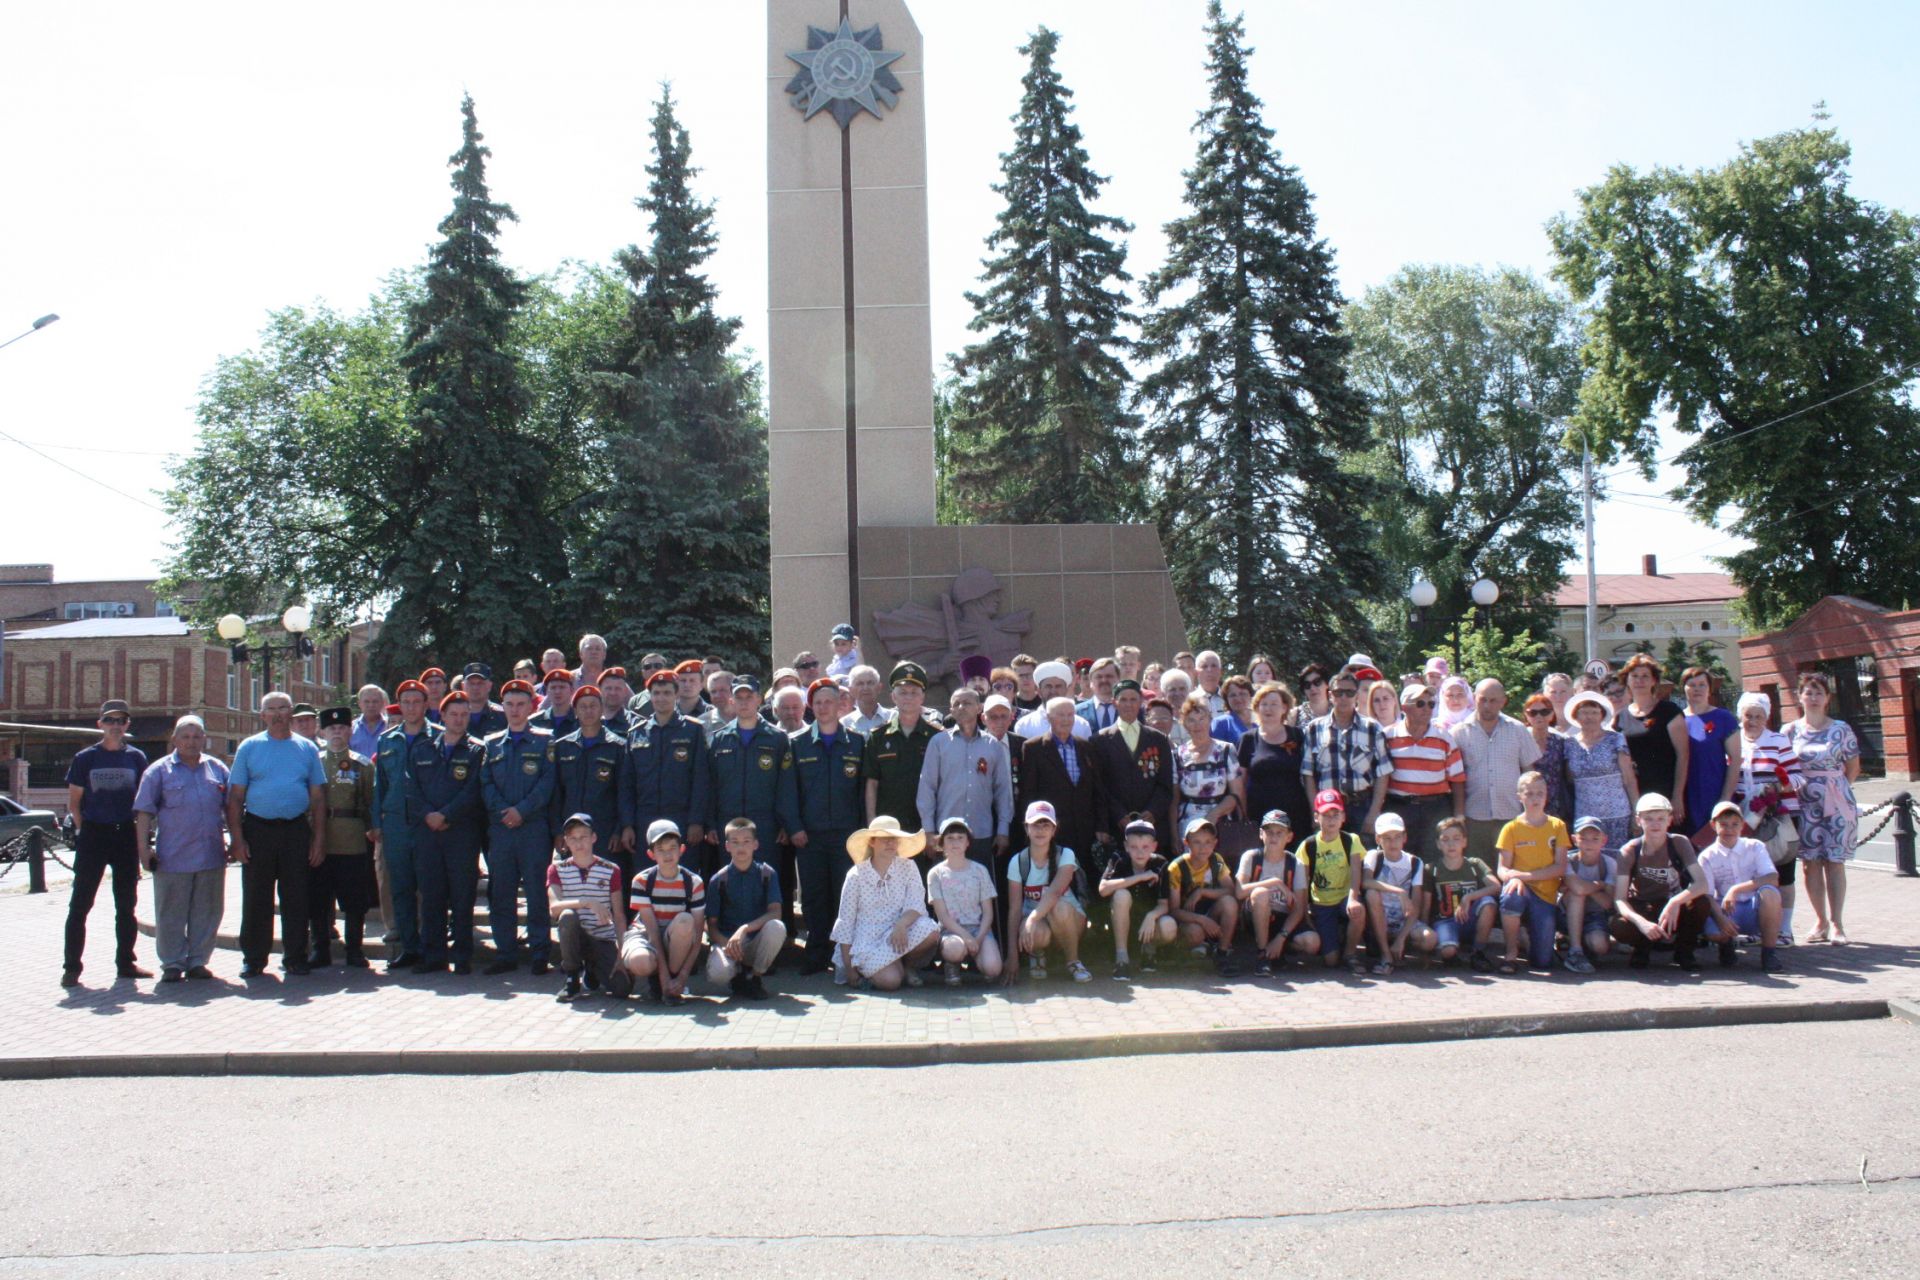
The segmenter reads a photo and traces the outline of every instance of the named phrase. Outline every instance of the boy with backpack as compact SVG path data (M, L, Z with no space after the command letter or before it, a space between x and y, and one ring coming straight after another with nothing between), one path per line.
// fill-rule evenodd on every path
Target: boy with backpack
M1594 816L1581 816L1574 823L1575 856L1569 859L1566 878L1562 881L1558 922L1569 943L1564 968L1575 974L1593 974L1592 958L1604 957L1612 949L1609 914L1613 901L1616 860L1605 851L1607 836L1604 823Z
M1367 910L1379 955L1372 971L1376 976L1389 976L1409 948L1430 955L1436 945L1435 933L1424 924L1426 891L1423 879L1424 862L1406 852L1407 834L1403 817L1389 811L1375 820L1375 831L1378 847L1364 857L1362 884Z
M1349 960L1358 973L1361 969L1360 954L1367 914L1362 899L1364 844L1357 836L1344 832L1345 800L1339 791L1328 787L1315 794L1314 808L1318 831L1301 842L1294 854L1309 879L1309 911L1319 953L1328 969Z
M1122 833L1123 849L1110 857L1097 890L1108 904L1115 950L1113 976L1116 981L1131 980L1130 939L1142 944L1141 971L1156 971L1155 946L1173 945L1179 931L1167 905L1168 883L1168 862L1158 851L1158 832L1151 819L1140 813L1130 814Z
M715 984L727 983L733 995L757 1000L769 998L763 978L774 967L788 934L781 917L783 899L777 871L755 856L758 849L757 828L751 819L739 816L727 823L723 841L729 860L706 885L707 912L705 922L709 936L708 979Z
M1290 850L1292 831L1290 819L1283 810L1273 809L1262 816L1260 828L1261 845L1244 852L1237 873L1240 895L1251 917L1257 956L1255 976L1270 978L1290 943L1296 951L1310 955L1318 950L1318 937L1309 930L1300 930L1307 912L1307 879L1304 869Z
M1201 816L1190 819L1182 832L1187 849L1168 869L1169 909L1186 944L1198 955L1210 957L1221 977L1234 977L1238 971L1232 955L1239 918L1239 894L1232 871L1217 852L1217 830L1208 818Z
M678 825L669 819L657 819L647 827L647 851L655 864L633 876L629 902L633 923L621 945L620 963L633 979L652 979L662 1001L672 1006L682 1003L687 982L698 960L705 909L704 882L694 871L681 865L682 837Z
M1457 816L1444 819L1436 826L1436 840L1441 854L1428 873L1435 910L1433 927L1438 954L1444 963L1453 960L1466 945L1473 970L1484 972L1494 967L1484 951L1498 917L1499 882L1483 859L1467 856L1469 838L1466 819Z

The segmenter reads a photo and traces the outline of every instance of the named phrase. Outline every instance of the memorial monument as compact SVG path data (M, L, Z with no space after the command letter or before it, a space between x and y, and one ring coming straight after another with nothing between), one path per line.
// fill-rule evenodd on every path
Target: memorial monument
M1157 530L1147 525L941 526L935 523L925 84L921 37L903 0L768 0L769 432L772 631L776 666L802 649L821 649L833 624L851 620L861 635L867 660L882 669L903 656L931 662L1004 648L1010 635L1034 655L1094 656L1130 642L1163 659L1187 643Z

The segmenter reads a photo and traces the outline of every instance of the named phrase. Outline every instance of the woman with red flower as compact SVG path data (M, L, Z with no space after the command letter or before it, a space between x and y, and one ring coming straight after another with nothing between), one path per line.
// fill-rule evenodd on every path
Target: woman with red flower
M1704 849L1717 838L1709 816L1719 802L1730 799L1741 757L1738 741L1739 723L1735 715L1715 702L1721 686L1717 678L1703 667L1694 666L1684 672L1679 683L1687 702L1686 727L1689 743L1689 767L1683 807L1690 819L1687 825L1697 827L1691 841L1697 849Z
M1673 804L1672 829L1677 832L1690 829L1686 824L1706 815L1695 815L1686 800L1690 742L1683 712L1666 696L1670 689L1662 684L1662 668L1648 654L1636 654L1621 670L1630 700L1616 723L1632 758L1640 794L1651 792L1667 796Z

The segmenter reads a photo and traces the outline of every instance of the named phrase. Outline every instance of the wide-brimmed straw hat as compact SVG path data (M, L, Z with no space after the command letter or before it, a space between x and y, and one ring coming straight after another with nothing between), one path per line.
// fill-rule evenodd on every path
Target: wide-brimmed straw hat
M865 862L870 855L869 844L874 837L897 839L896 855L908 859L923 851L927 842L924 831L905 832L896 819L885 814L875 818L870 826L852 833L847 840L847 852L855 863Z
M1564 705L1562 715L1569 725L1579 725L1574 713L1581 705L1590 703L1599 707L1603 713L1602 730L1612 730L1614 718L1614 708L1608 699L1600 692L1588 690L1579 692L1570 697Z

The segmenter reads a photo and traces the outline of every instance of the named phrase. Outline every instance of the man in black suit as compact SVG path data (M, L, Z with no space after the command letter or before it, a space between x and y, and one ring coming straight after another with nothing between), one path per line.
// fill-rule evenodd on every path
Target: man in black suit
M1163 854L1177 847L1172 842L1172 816L1174 797L1174 747L1167 736L1139 721L1143 693L1137 680L1125 680L1117 684L1113 700L1117 718L1114 724L1096 733L1089 744L1105 792L1104 830L1123 831L1128 814L1143 812L1154 825Z
M1071 698L1055 697L1045 707L1049 733L1031 739L1022 747L1021 792L1014 807L1022 814L1032 801L1045 800L1054 805L1058 818L1057 844L1073 850L1085 868L1097 867L1096 840L1109 832L1105 789L1088 740L1075 740L1072 729L1078 718Z

